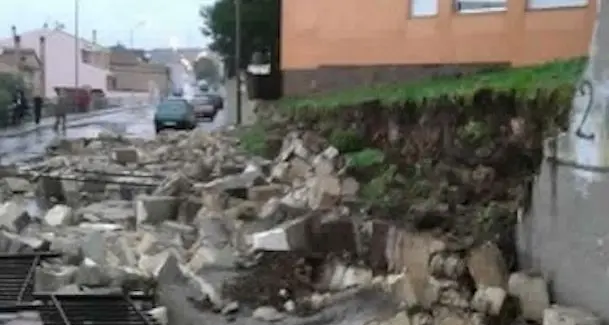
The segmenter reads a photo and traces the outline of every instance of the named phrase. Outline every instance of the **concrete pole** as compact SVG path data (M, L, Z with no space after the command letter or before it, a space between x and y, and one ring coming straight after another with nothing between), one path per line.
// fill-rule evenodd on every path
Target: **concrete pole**
M235 92L236 100L236 124L240 125L242 121L242 97L241 86L242 88L240 68L241 64L241 0L235 0L235 62L236 86Z
M74 0L74 35L75 33L74 52L75 57L74 66L75 71L74 80L74 87L78 89L80 84L79 77L80 50L79 29L79 0Z
M40 76L40 87L39 92L40 90L40 95L42 98L46 98L46 40L45 36L41 36L39 39L39 48L40 58L41 64L39 78Z

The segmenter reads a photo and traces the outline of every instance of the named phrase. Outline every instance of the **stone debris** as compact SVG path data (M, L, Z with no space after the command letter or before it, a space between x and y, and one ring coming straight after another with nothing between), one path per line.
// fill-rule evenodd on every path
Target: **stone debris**
M41 162L15 167L16 172L32 177L4 177L0 185L0 252L10 253L52 250L62 252L62 257L42 262L35 275L36 290L74 293L116 288L147 291L153 287L164 305L147 312L161 324L180 323L172 309L200 310L231 319L245 314L259 321L272 323L318 311L367 289L379 289L406 309L389 318L380 318L375 324L490 324L489 320L521 318L549 325L576 324L598 324L597 319L583 311L550 305L547 284L543 278L522 272L510 273L502 252L493 242L458 247L437 233L406 230L388 221L373 220L357 206L360 183L345 172L345 161L337 150L310 133L293 132L284 138L281 151L274 161L250 157L241 152L232 137L197 130L191 133L177 132L160 134L154 141L129 141L107 135L88 141L61 140L48 150L53 154ZM36 202L41 211L33 211L25 202ZM518 304L522 314L514 315L513 303Z

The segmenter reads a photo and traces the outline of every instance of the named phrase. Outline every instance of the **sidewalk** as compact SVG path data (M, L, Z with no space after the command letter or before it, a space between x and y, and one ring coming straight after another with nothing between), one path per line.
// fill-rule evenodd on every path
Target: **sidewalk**
M32 122L28 122L24 125L19 126L15 127L9 127L5 129L0 130L0 138L19 137L36 131L37 130L49 128L53 127L55 120L55 116L49 116L41 119L40 123L38 126ZM83 113L78 113L68 114L66 122L69 126L70 121L71 122L108 114L112 114L128 108L129 107L118 107L106 109Z

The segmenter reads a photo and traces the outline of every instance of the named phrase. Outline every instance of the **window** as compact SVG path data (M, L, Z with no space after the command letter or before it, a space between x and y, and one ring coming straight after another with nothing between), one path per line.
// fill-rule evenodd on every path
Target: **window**
M411 0L411 17L425 17L434 16L438 14L438 0Z
M90 51L85 50L81 50L81 59L83 63L88 63L89 65L92 61L92 56Z
M463 13L477 13L486 12L503 11L507 10L507 0L455 0L455 7L456 11Z
M528 9L544 9L551 8L572 7L576 7L585 6L589 4L589 0L528 0Z

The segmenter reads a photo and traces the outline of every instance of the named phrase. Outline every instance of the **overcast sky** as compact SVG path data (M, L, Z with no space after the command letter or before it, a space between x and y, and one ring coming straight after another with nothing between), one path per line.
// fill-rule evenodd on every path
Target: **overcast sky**
M92 34L92 30L97 29L98 41L104 45L113 45L119 42L129 46L130 30L134 30L133 37L135 47L144 48L169 47L171 39L177 40L177 45L181 47L202 47L206 45L206 40L200 33L198 28L202 25L198 12L200 5L211 3L215 0L1 0L2 6L0 13L0 21L4 30L0 30L0 38L10 37L11 25L16 25L19 32L42 27L46 21L52 28L56 21L63 23L67 31L73 34L75 23L75 1L79 1L79 30L81 36L90 39Z

